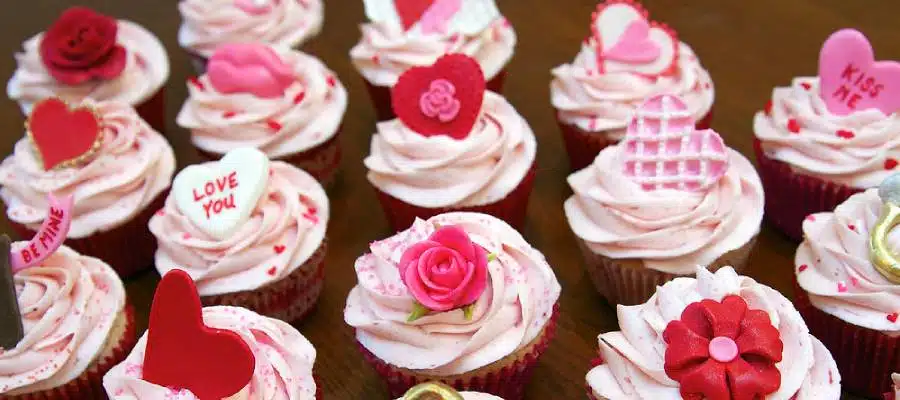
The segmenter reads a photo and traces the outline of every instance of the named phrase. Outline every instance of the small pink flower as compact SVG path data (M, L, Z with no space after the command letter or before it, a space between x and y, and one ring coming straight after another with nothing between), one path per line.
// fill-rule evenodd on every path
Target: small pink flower
M461 106L460 102L455 96L456 89L452 82L445 79L436 79L430 83L429 90L421 95L419 103L422 113L429 117L438 119L442 122L448 122L453 120L459 113Z

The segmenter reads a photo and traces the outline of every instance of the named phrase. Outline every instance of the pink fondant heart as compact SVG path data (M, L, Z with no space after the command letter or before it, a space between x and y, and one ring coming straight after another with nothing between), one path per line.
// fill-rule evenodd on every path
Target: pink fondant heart
M227 94L238 93L249 93L261 98L274 98L282 96L287 88L294 83L296 79L290 66L284 63L274 51L268 46L261 44L243 43L239 44L226 44L219 47L210 59L207 68L207 75L212 85L218 92Z
M668 75L674 73L679 53L677 36L674 31L664 25L648 20L648 12L638 4L630 0L610 0L598 5L592 17L592 41L596 48L598 68L602 72L629 72L650 76Z
M875 61L872 46L861 32L851 29L843 29L832 34L826 41L821 49L819 61L820 94L830 112L837 115L847 115L854 112L874 108L889 116L900 109L900 63L893 61Z
M618 42L614 46L603 53L604 57L611 60L632 63L646 63L651 62L658 58L660 53L659 47L656 43L649 39L649 34L650 26L646 20L636 20L631 23L625 31Z
M436 0L432 6L427 9L425 13L421 16L420 28L424 34L437 34L446 32L450 22L456 14L461 9L463 0Z
M624 173L631 178L645 190L671 189L689 191L703 191L715 184L727 171L729 163L727 150L722 139L714 130L695 130L695 122L683 100L673 95L658 95L648 99L635 113L622 144L624 153Z

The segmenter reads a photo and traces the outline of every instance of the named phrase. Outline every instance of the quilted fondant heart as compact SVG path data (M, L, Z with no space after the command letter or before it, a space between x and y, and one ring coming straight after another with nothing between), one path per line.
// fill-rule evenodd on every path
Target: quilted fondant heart
M231 331L211 328L204 324L200 299L193 281L185 271L175 269L164 276L157 287L150 312L148 334L143 369L143 379L158 385L176 389L187 389L200 399L224 399L240 391L251 381L255 367L255 358L247 343L237 334Z
M676 33L667 26L648 20L648 12L641 6L632 0L610 0L599 5L593 15L592 29L593 43L596 47L597 61L600 72L630 72L650 76L667 75L675 72L679 44Z
M727 171L729 164L727 150L722 139L714 130L695 130L695 122L683 100L673 95L659 95L650 98L638 109L628 127L623 144L624 173L645 190L671 189L689 191L703 191L715 184Z
M900 109L900 63L893 61L875 61L872 46L861 32L850 29L843 29L832 34L825 42L820 52L819 64L820 94L830 112L836 115L847 115L854 112L874 108L889 116Z
M392 89L392 104L394 112L407 127L423 136L446 135L456 139L463 139L470 133L480 114L485 92L485 78L478 62L464 54L451 54L441 57L434 65L427 67L413 67L402 74Z
M172 194L179 210L196 226L208 234L220 240L226 239L247 220L256 206L258 200L265 190L268 180L269 160L265 154L254 148L238 148L229 152L218 162L190 166L181 171L174 179L172 187Z
M101 123L100 118L93 109L86 106L74 108L70 108L65 102L57 98L50 98L39 102L34 106L27 123L27 134L45 169L49 170L60 167L69 167L89 160L96 152L102 141Z

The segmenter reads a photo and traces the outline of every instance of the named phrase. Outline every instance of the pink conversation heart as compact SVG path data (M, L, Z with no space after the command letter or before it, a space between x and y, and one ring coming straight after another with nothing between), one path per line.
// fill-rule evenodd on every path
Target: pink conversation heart
M893 61L875 61L872 46L861 32L851 29L843 29L832 34L826 41L821 49L819 61L820 94L830 112L836 115L847 115L854 112L874 108L889 116L900 109L900 63Z
M263 44L228 44L220 46L210 59L207 68L207 76L216 91L227 94L238 93L249 93L261 98L273 98L283 96L286 89L296 81L292 69L280 59L278 55L269 47Z
M660 54L660 49L658 45L649 38L650 26L646 20L640 19L632 22L626 29L615 45L611 48L603 52L601 55L607 59L624 62L641 63L651 62L657 59Z

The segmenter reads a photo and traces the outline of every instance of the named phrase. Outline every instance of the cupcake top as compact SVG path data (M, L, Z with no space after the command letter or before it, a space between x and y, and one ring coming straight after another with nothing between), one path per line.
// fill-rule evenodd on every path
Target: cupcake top
M284 48L299 47L303 42L319 33L324 19L324 6L322 0L181 0L178 7L183 19L178 35L179 44L188 51L207 58L213 54L218 46L224 43L240 42L269 44Z
M587 383L595 396L612 400L638 399L731 398L737 393L754 398L770 399L825 400L840 398L840 376L831 354L817 339L810 335L807 326L790 301L778 292L747 277L737 275L730 266L712 273L698 266L695 278L677 278L660 287L647 303L634 306L616 306L620 330L599 335L600 355L604 362L587 373Z
M258 44L227 44L219 47L209 61L206 74L192 80L188 83L189 96L176 120L179 125L190 130L193 144L202 150L222 155L237 147L256 147L272 158L282 157L308 150L329 140L337 133L347 107L347 93L332 71L328 70L318 59L294 50L277 49Z
M15 55L18 67L7 86L8 96L19 103L24 113L28 114L35 103L46 98L56 96L68 101L79 101L86 98L102 101L116 101L136 106L151 98L163 85L169 76L169 60L162 43L151 33L135 23L124 20L116 20L83 7L73 7L64 12L48 30L31 38L24 43L24 51ZM83 32L91 32L90 38L82 38Z
M369 170L368 179L379 190L410 204L430 208L474 206L488 204L504 198L516 188L534 165L537 143L534 135L527 123L505 99L497 94L484 90L485 82L477 63L464 55L456 54L443 57L434 66L413 68L404 74L393 89L393 106L398 119L379 123L377 133L373 136L370 155L363 161Z
M441 376L462 374L496 362L528 346L540 337L553 318L561 287L542 254L527 243L517 231L501 220L484 214L459 212L439 215L426 221L417 219L410 228L382 241L372 242L369 252L356 260L355 267L359 283L350 292L344 312L345 321L356 330L356 338L362 346L382 360L394 366Z
M131 220L140 213L168 188L175 168L174 152L164 137L155 131L141 119L132 107L120 102L98 102L88 99L70 106L52 97L37 104L29 118L26 137L16 143L13 154L0 163L0 197L7 206L7 215L12 222L25 225L34 230L48 214L47 194L51 192L61 195L73 195L75 200L69 238L85 238L97 232L109 231ZM60 140L62 132L68 140Z
M402 397L395 400L424 400L428 399L449 400L503 400L502 398L489 394L477 392L458 392L451 387L439 382L429 382L414 386Z
M640 4L631 1L609 0L598 5L592 21L592 34L583 44L580 52L572 63L559 66L552 71L554 78L551 84L551 100L561 122L575 126L587 132L606 132L617 140L622 138L636 108L651 96L666 93L681 96L695 120L700 120L710 112L714 101L714 89L709 74L702 66L691 48L686 44L679 41L674 31L666 26L649 20L648 13Z
M481 66L488 81L498 75L512 57L517 38L512 26L500 13L494 0L439 0L424 8L415 2L397 2L390 0L363 0L367 17L372 22L361 25L362 39L350 52L351 60L367 81L376 86L393 86L403 72L412 67L430 65L443 55L450 53L462 53L474 58Z
M156 254L156 267L162 275L173 269L184 269L193 278L202 296L253 290L286 277L315 255L323 245L329 216L329 203L325 191L314 178L302 170L282 162L269 162L264 154L253 148L241 148L230 151L222 160L188 167L181 171L175 178L171 195L166 199L165 206L149 221L149 229L158 240L159 248Z
M592 165L569 176L568 181L574 193L564 204L567 219L574 233L595 253L618 259L641 259L645 267L672 274L691 274L696 265L707 265L732 250L740 248L752 240L759 232L763 212L764 198L761 182L751 163L739 153L727 147L717 133L711 130L696 130L691 113L686 104L677 97L662 94L651 98L637 110L624 141L601 151Z
M873 50L864 35L858 31L845 29L831 35L820 50L819 77L803 77L794 79L791 86L774 89L772 98L763 111L756 113L754 120L754 131L767 157L786 163L798 172L856 188L867 188L876 186L894 170L900 160L900 88L900 63L883 61L873 64Z

